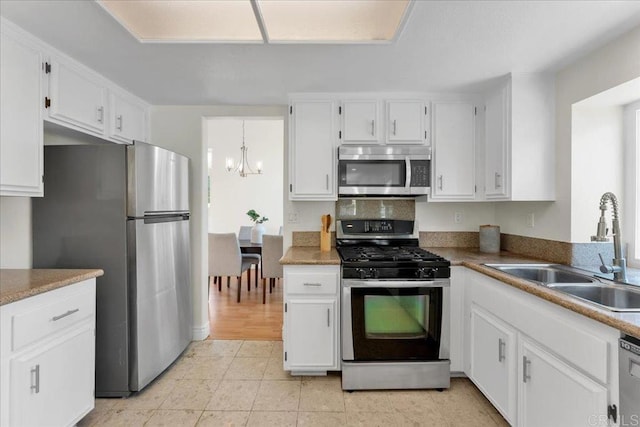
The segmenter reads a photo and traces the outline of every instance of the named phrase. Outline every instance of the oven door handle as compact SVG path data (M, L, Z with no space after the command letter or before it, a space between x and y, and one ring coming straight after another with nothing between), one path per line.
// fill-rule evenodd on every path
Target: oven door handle
M446 279L441 279L424 281L424 280L419 281L383 280L361 280L343 279L342 283L343 287L356 288L375 288L373 287L382 288L427 288L450 287L450 280Z
M405 159L406 176L405 189L408 192L410 192L411 181L412 175L411 161L408 155Z

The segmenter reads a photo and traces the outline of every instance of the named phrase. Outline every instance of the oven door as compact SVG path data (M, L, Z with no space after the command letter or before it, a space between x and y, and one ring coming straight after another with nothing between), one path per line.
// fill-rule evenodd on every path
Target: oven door
M344 279L343 283L342 308L342 358L346 361L428 361L449 359L449 279L396 281L384 280L356 280Z

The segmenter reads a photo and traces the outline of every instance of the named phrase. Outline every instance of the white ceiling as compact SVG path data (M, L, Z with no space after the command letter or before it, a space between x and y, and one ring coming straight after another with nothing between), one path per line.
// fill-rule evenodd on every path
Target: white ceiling
M153 104L179 105L198 104L285 104L289 92L400 91L479 91L507 72L554 71L640 24L640 1L433 1L417 0L404 32L393 45L374 45L292 44L286 45L204 44L141 44L96 3L90 0L42 1L0 0L0 14L52 45Z

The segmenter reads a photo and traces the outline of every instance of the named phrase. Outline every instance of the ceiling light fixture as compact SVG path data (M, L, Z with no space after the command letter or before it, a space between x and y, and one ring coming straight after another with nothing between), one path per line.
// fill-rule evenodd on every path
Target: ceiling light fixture
M390 43L398 38L406 24L415 0L268 0L139 0L133 1L111 0L97 0L98 4L126 29L140 41L146 43L346 43Z
M245 122L243 119L242 124L242 136L241 157L240 161L236 164L232 157L226 157L226 167L227 171L232 172L238 172L241 177L246 177L249 175L258 174L262 174L262 161L257 161L256 166L257 172L255 172L251 169L249 165L248 154L248 148L245 144Z

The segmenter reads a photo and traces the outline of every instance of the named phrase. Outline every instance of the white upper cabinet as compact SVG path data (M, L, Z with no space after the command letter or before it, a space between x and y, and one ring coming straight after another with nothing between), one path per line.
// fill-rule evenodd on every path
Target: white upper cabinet
M335 184L336 168L336 141L338 134L336 127L336 102L332 100L321 99L311 100L294 100L290 107L290 128L289 151L290 159L289 190L290 200L337 200L337 196Z
M126 143L131 143L134 141L146 142L147 110L145 105L141 104L126 94L111 91L109 99L110 120L109 133L110 138Z
M99 79L71 63L66 63L53 59L48 63L49 87L49 94L47 102L48 121L58 122L102 135L106 128L105 124L107 120L107 88Z
M428 137L425 125L427 114L427 108L425 102L421 100L389 100L386 102L387 120L387 125L386 140L388 144L423 144L427 143Z
M341 144L347 144L352 143L359 144L368 143L372 144L379 143L379 102L375 99L371 100L347 100L343 101L339 111L342 118L342 123Z
M2 19L0 44L0 196L43 196L43 153L42 98L42 55L40 49L14 30L12 26Z
M485 162L485 198L497 200L555 200L555 153L554 136L555 92L553 76L543 74L513 73L507 81L486 97L486 124L485 135L486 139Z
M439 101L433 103L432 126L433 131L432 152L432 168L433 172L431 188L433 200L473 200L475 196L475 109L473 104L465 102Z

